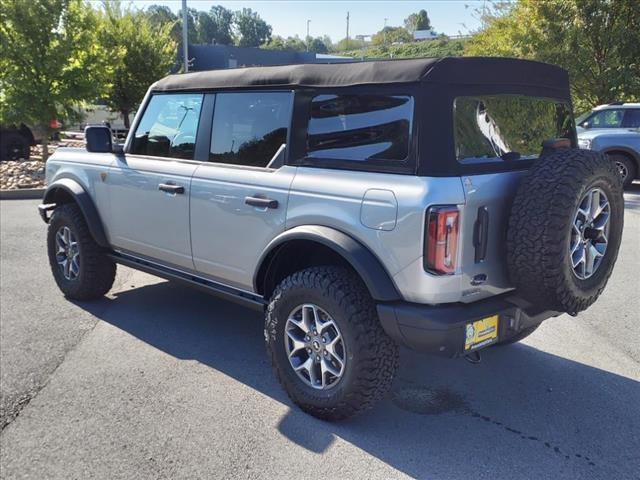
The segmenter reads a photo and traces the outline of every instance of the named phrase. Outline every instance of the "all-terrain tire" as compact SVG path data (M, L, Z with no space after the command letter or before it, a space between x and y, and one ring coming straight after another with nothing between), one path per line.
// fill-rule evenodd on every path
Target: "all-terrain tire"
M266 311L265 334L267 350L278 379L294 403L306 412L320 419L333 421L347 418L371 407L389 391L398 367L398 346L386 335L379 322L374 302L365 286L356 274L342 267L324 266L309 268L295 273L284 279L274 291ZM343 374L336 384L325 390L315 389L303 382L294 371L289 361L285 347L285 326L288 316L299 305L310 303L319 306L331 316L340 329L345 344L346 360Z
M620 174L622 179L624 188L630 186L637 175L637 171L636 166L633 160L625 155L617 154L611 154L607 155L608 159L613 162Z
M56 283L66 297L77 300L89 300L99 298L106 294L112 286L115 278L116 270L116 264L107 255L107 251L96 243L90 233L82 213L76 204L69 203L58 206L53 212L48 226L47 239L49 262ZM58 263L57 254L59 249L56 238L57 233L64 227L68 227L76 240L79 253L79 268L75 279L66 279L63 270Z
M539 158L522 180L517 190L509 217L507 236L507 261L509 276L520 294L532 303L550 310L575 314L589 307L604 290L617 258L622 233L624 204L622 182L614 165L600 153L586 150L571 149L557 152ZM610 204L608 245L599 266L589 278L581 279L574 273L570 252L571 235L576 213L580 203L587 193L597 188L604 192Z

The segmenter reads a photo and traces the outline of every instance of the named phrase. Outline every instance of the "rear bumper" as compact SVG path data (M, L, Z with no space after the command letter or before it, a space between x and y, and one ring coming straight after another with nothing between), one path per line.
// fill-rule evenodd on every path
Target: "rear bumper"
M498 332L498 341L506 340L524 329L538 324L548 318L559 315L561 312L536 309L512 293L502 295L468 304L457 303L437 305L416 304L405 302L383 303L377 305L378 316L386 333L399 343L417 351L455 357L469 353L464 351L466 326L471 322L494 315L499 315Z

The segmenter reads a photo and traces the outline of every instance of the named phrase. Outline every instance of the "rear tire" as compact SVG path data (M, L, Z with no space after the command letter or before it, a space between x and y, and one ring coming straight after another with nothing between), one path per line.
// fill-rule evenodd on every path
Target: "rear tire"
M107 256L107 252L95 242L90 233L82 213L76 204L64 204L55 208L49 223L47 238L48 253L50 265L56 283L66 297L76 300L88 300L100 298L109 291L113 284L116 272L116 264Z
M380 325L374 303L368 291L358 276L345 268L330 266L309 268L291 275L283 280L274 291L266 312L265 336L267 347L277 378L294 403L306 412L318 418L332 421L347 418L371 407L389 391L398 366L398 347L386 334ZM341 337L341 348L337 355L344 360L338 363L329 353L335 375L330 372L324 378L324 348L330 345L314 345L315 332L311 332L308 347L295 350L291 337L295 336L305 343L304 331L299 331L291 321L301 306L310 308L311 313L322 312L322 322L334 321L336 328L318 329L321 334L327 330L336 331ZM304 369L294 370L294 363L304 364L308 356L312 370L315 360L322 379L322 386L316 375L307 375L310 371ZM303 312L296 322L305 318ZM334 343L328 338L328 344Z
M621 179L613 163L597 152L576 149L556 152L540 158L527 173L518 187L510 215L507 234L507 262L509 274L520 295L532 303L549 310L576 314L593 304L605 288L617 258L623 227L623 192Z
M637 171L636 166L632 159L624 155L618 154L612 154L608 155L608 159L614 164L620 175L622 179L624 188L630 186L637 175Z

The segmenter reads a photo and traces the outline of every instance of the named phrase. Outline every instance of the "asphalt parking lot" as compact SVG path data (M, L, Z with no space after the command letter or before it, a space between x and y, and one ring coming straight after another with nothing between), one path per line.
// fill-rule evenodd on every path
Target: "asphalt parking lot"
M542 479L640 479L640 185L636 183L626 195L625 233L616 269L603 296L591 309L574 318L566 315L549 321L521 345L487 350L480 365L401 352L401 368L391 396L371 411L345 422L330 425L307 416L294 407L274 379L264 351L261 316L255 312L120 266L115 287L106 299L91 303L70 303L59 293L50 274L45 249L45 226L36 214L37 201L7 200L0 202L0 425L0 477L5 478L137 478L333 478Z

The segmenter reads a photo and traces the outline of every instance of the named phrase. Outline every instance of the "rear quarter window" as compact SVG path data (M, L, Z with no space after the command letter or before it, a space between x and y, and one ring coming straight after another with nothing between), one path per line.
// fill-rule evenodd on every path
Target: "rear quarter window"
M556 138L568 138L573 141L575 137L575 127L569 104L548 99L513 95L492 95L494 96L457 97L454 103L455 155L460 163L481 163L504 162L535 159L539 154L544 140Z
M307 158L338 160L350 162L366 162L370 160L401 162L408 158L413 119L414 101L412 96L402 95L350 94L337 95L323 94L313 97L307 133L306 154Z

